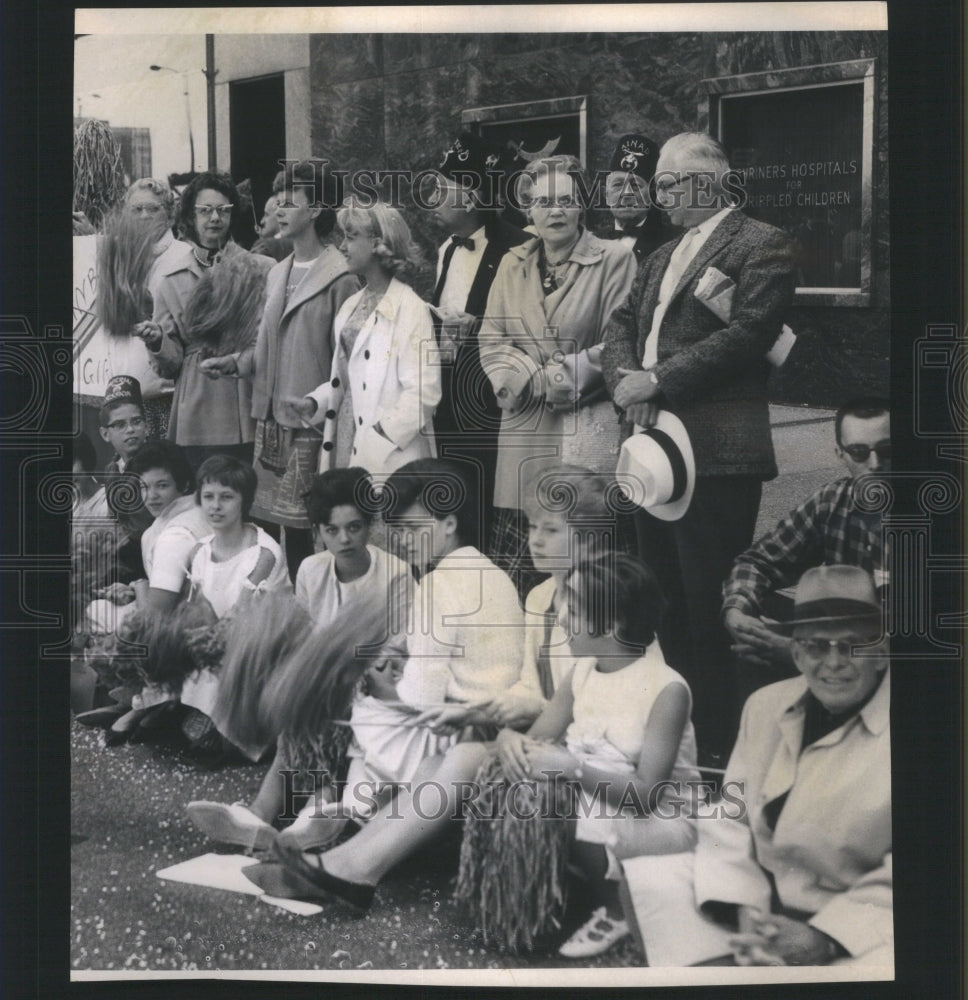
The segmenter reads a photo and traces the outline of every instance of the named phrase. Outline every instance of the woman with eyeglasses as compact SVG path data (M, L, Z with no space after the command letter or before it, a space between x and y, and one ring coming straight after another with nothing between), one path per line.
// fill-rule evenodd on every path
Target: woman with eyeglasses
M156 374L174 380L174 392L167 436L183 448L195 470L211 454L228 454L250 463L253 457L255 422L251 415L251 389L248 382L236 379L210 380L198 367L205 358L243 351L254 343L264 303L266 276L274 263L273 259L245 251L233 241L230 234L239 214L240 195L228 174L208 172L196 176L183 191L177 217L178 230L191 247L191 256L184 266L164 275L154 295L154 312L151 320L138 325L133 332L144 341Z
M636 273L635 255L618 241L601 241L584 227L580 162L572 156L552 156L532 163L529 191L521 191L537 238L509 250L498 267L479 337L482 365L503 411L498 447L494 523L489 554L509 572L523 595L537 581L527 555L527 535L518 494L519 472L525 468L529 477L564 460L603 473L614 472L618 460L619 430L614 408L609 405L599 361L603 331L614 309L626 299Z
M171 379L162 377L153 370L147 350L140 336L133 335L135 328L152 314L154 297L165 276L186 268L193 257L191 245L175 238L172 229L176 197L166 181L153 178L140 178L130 185L120 208L106 223L104 235L98 241L98 291L96 308L107 337L107 360L111 374L135 377L141 385L148 436L152 438L164 437L167 429L174 385Z

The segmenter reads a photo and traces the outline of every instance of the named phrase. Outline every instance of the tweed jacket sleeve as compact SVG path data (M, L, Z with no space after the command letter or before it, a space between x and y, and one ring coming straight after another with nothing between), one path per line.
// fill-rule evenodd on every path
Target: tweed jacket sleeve
M641 356L638 349L639 330L638 321L645 289L651 272L651 259L639 267L629 293L621 304L612 313L603 335L604 345L601 360L602 373L610 396L614 394L614 389L622 377L617 374L617 368L637 369L641 367Z
M662 333L678 324L681 330L690 332L688 337L672 338L672 352L662 351L662 337L655 372L662 393L673 404L689 403L706 397L709 393L741 376L754 365L760 365L779 334L795 289L793 243L781 230L741 217L744 224L733 232L726 247L710 258L701 249L697 256L702 262L687 281L685 289L672 300L663 320ZM695 288L708 264L713 264L736 281L729 323L724 326L694 295ZM715 230L706 245L713 243L717 235ZM729 224L727 218L718 228Z

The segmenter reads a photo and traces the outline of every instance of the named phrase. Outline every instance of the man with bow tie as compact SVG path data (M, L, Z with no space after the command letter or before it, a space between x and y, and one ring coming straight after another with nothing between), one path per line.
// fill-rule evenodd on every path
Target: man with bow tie
M476 334L498 265L508 248L526 242L528 234L500 219L495 185L488 183L497 177L497 156L488 156L481 137L464 131L445 153L439 172L434 213L438 224L450 237L439 247L436 284L431 302L438 342L445 356L442 371L442 398L434 416L434 430L439 456L474 464L483 504L481 523L482 541L489 537L500 413L490 385L481 370Z
M618 142L611 159L605 187L606 201L613 220L613 229L602 234L603 238L619 240L635 253L636 262L640 264L664 243L679 235L679 231L668 226L662 212L654 204L654 192L651 187L658 157L658 146L644 135L634 133L623 136Z
M667 141L660 151L655 178L657 202L673 224L687 229L681 239L661 247L642 264L628 299L612 316L605 333L602 367L608 389L629 424L651 427L660 408L678 415L688 431L696 463L696 485L690 507L679 521L659 521L643 510L637 516L640 555L656 570L674 612L659 635L667 659L688 678L694 697L694 718L701 756L708 765L722 760L736 734L733 668L728 636L719 619L721 585L731 571L733 560L752 543L763 481L777 476L769 422L767 383L769 365L765 357L779 335L795 289L792 240L780 230L747 217L735 205L739 191L723 148L712 136L685 132ZM728 321L703 301L703 291L712 282L732 286Z

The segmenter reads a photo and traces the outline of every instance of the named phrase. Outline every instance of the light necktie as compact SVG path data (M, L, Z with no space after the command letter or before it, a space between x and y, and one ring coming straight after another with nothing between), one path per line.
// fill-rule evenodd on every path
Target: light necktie
M658 331L670 300L679 284L682 277L692 260L695 253L694 249L695 239L699 232L698 228L691 228L685 233L673 252L661 282L658 301L654 311L652 327L645 343L642 366L647 370L653 367L657 362L657 353Z

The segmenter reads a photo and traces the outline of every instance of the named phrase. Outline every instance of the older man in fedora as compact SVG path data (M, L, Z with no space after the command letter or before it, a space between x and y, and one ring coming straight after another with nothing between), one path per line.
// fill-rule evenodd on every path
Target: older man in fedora
M701 763L714 764L725 755L735 735L736 718L732 710L734 681L727 633L720 620L721 586L736 557L752 543L763 481L777 476L770 429L766 384L769 366L766 356L779 337L794 290L793 241L780 230L747 217L738 209L725 150L714 138L700 133L683 133L668 140L660 150L655 179L657 200L673 225L687 227L681 239L661 247L641 265L627 301L613 313L605 331L602 368L608 390L629 424L651 427L660 408L677 414L688 432L696 462L696 486L689 509L678 521L662 522L644 512L637 516L640 556L655 569L672 607L682 609L680 618L659 634L668 659L689 681L695 700L694 716ZM720 309L712 291L726 288L729 310Z
M700 821L697 853L625 861L629 901L649 964L821 965L841 960L890 968L893 962L893 917L889 666L886 646L881 633L882 611L871 576L858 566L834 565L807 569L796 588L793 622L776 627L792 632L794 660L801 676L761 688L746 702L738 739L726 772L721 801Z

